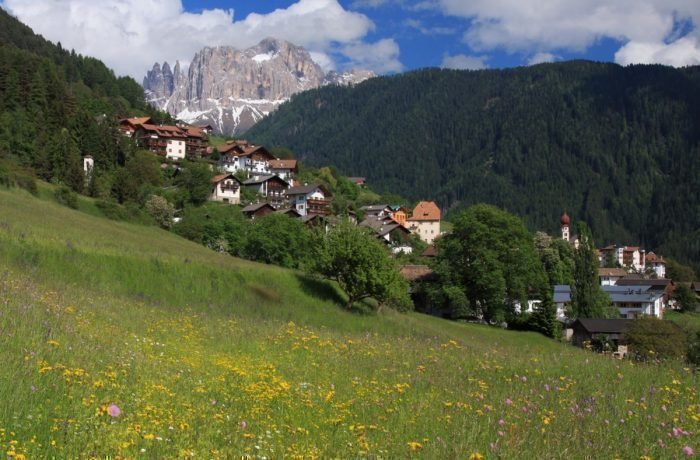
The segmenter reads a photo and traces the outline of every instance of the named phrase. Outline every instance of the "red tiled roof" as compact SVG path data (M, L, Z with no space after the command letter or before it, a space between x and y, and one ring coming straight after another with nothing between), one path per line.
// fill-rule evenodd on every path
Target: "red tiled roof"
M439 221L441 217L441 212L437 205L432 201L420 201L416 206L413 211L412 217L407 220L411 221Z

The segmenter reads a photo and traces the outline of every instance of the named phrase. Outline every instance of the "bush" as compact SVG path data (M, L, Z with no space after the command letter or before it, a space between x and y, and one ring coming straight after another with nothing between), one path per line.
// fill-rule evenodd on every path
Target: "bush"
M625 332L624 338L629 347L630 355L638 359L655 361L669 359L680 359L686 356L688 348L688 340L687 333L678 325L670 321L661 320L653 317L642 317L634 320Z
M61 186L54 191L54 196L58 203L76 210L78 206L78 195L66 186Z
M167 229L171 228L173 224L174 210L174 206L164 198L157 195L151 195L149 199L146 201L145 206L147 212L161 227Z
M3 161L4 162L0 162L0 186L11 187L19 187L28 191L33 195L37 195L38 190L34 173L30 170L23 168L11 163Z
M128 220L128 215L125 209L117 204L116 202L107 200L96 200L96 205L100 210L106 218L113 220L119 220L123 221Z

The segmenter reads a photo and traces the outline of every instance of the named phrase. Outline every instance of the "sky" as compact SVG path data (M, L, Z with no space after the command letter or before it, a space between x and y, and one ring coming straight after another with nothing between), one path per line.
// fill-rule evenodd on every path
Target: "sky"
M267 37L284 39L308 49L314 59L326 70L369 69L379 74L392 74L425 67L442 67L464 69L504 68L575 59L615 62L624 65L636 63L659 63L678 67L700 64L700 0L244 0L0 0L0 5L46 38L76 52L101 59L119 75L130 75L140 82L155 62L187 65L197 51L206 46L226 45L244 49Z

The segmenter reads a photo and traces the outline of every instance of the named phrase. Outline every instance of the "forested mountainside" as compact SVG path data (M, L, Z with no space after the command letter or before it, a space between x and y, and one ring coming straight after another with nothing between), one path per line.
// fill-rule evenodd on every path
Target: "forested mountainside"
M78 184L82 184L83 178L81 155L92 154L98 168L107 168L123 161L116 140L116 121L118 117L142 113L158 118L159 113L145 103L143 89L130 77L116 77L112 71L97 59L76 54L50 42L33 33L31 29L0 8L0 159L32 168L45 179Z
M513 69L470 71L431 69L372 79L352 87L325 87L298 94L247 133L248 138L262 144L288 146L306 165L336 165L345 175L365 176L373 187L382 192L390 191L415 199L432 199L450 211L478 202L492 203L522 216L531 229L558 230L558 216L565 210L576 220L587 220L598 243L638 244L699 266L700 247L700 66L678 69L657 65L622 66L584 61L573 61Z

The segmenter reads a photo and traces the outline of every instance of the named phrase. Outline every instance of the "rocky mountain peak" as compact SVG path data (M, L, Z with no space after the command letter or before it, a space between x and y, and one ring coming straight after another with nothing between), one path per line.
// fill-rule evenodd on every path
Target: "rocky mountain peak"
M204 48L195 54L185 75L177 61L172 71L167 62L154 64L153 69L147 73L143 83L149 102L186 122L211 124L221 134L240 134L295 93L328 84L353 84L376 75L368 71L356 71L326 74L318 64L314 62L307 50L286 41L268 37L252 47L242 50L226 46Z

